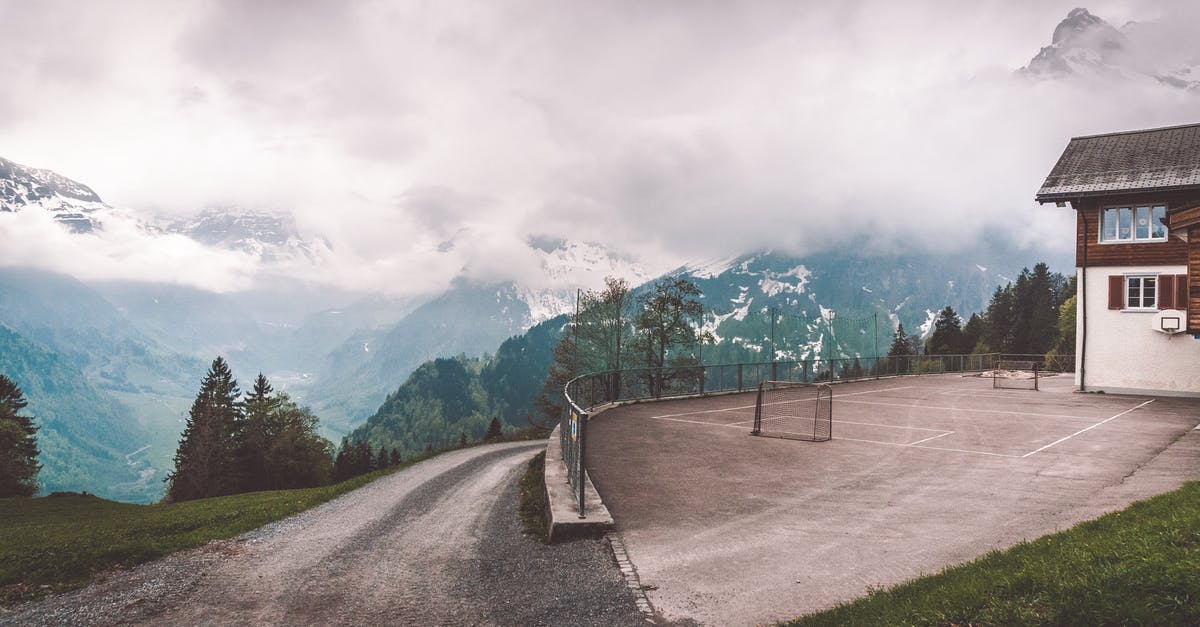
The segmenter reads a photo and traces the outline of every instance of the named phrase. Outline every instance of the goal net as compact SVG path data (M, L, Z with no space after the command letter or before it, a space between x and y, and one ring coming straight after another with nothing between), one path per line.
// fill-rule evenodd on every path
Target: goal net
M791 382L763 381L759 386L755 409L753 435L810 441L826 441L831 439L832 405L832 388L827 384L815 385Z
M992 373L993 389L1026 389L1039 390L1039 364L1034 361L1021 361L1001 360L996 362Z

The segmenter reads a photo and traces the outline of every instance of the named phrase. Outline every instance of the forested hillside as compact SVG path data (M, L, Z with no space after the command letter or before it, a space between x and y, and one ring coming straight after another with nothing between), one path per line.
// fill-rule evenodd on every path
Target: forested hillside
M497 418L509 428L527 427L527 417L538 416L533 400L541 390L552 360L554 346L561 337L568 318L561 316L532 327L526 334L514 336L502 343L494 356L441 358L425 362L394 392L390 394L376 412L348 436L351 441L368 441L375 447L397 448L406 458L430 448L438 448L458 443L464 434L471 442L482 439L492 418Z
M81 371L72 362L21 336L11 329L0 324L0 371L20 386L29 403L26 413L34 418L39 429L36 435L42 469L37 478L44 492L65 491L87 491L112 499L137 502L148 502L157 499L162 490L160 473L144 461L141 450L149 443L149 437L130 416L129 409L105 392L90 385Z

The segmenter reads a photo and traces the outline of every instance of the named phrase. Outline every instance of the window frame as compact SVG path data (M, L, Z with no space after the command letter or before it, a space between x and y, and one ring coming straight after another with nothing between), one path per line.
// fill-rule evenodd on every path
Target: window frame
M1134 244L1157 243L1169 241L1169 230L1164 228L1163 235L1159 237L1153 237L1155 214L1155 209L1162 208L1162 215L1165 220L1168 213L1169 205L1163 202L1142 202L1100 206L1097 233L1098 243L1103 245L1116 244ZM1146 231L1151 234L1146 237L1137 237L1137 219L1138 209L1146 209L1149 214L1149 223ZM1128 211L1129 221L1129 237L1124 239L1120 238L1122 210ZM1105 239L1106 219L1110 211L1114 212L1113 239Z
M1152 273L1131 273L1123 275L1124 306L1122 311L1137 312L1157 312L1159 301L1159 287L1158 274ZM1131 296L1132 284L1136 279L1140 284L1138 288L1139 293L1138 298L1139 305L1135 306L1131 305ZM1147 288L1145 283L1149 280L1153 282L1151 297L1152 301L1150 305L1145 304Z

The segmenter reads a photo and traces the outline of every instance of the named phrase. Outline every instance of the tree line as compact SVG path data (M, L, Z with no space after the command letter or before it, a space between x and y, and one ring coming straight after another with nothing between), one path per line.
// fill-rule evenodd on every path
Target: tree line
M888 356L1004 353L1030 355L1066 355L1074 353L1076 302L1076 278L1050 272L1046 263L1037 263L1032 270L1024 268L1016 280L996 288L984 312L972 314L965 323L952 307L947 306L938 313L928 339L921 343L919 336L907 334L901 323L895 331Z
M243 395L226 361L218 355L206 374L190 410L174 459L174 470L167 475L166 502L177 502L244 492L311 487L327 484L332 480L333 445L317 433L318 419L309 408L300 406L284 392L274 390L263 373L258 375L250 392Z

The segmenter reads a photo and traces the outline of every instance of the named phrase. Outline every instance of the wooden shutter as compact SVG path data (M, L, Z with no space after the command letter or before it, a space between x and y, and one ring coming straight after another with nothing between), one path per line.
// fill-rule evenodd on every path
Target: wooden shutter
M1176 283L1177 279L1176 275L1168 275L1164 274L1157 277L1157 301L1159 310L1176 309Z
M1125 300L1125 277L1122 275L1110 275L1108 278L1108 309L1113 310L1119 310L1124 308Z
M1188 307L1188 275L1185 274L1175 275L1175 309L1187 311Z

